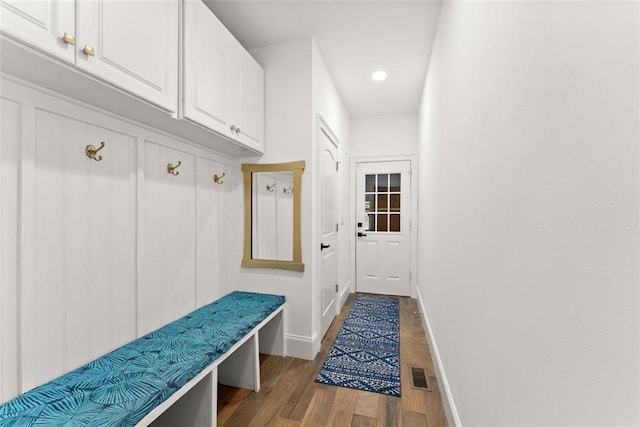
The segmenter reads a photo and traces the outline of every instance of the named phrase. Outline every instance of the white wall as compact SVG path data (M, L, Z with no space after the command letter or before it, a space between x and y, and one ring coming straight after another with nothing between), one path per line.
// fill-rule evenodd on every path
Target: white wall
M238 260L235 281L238 289L286 295L288 303L286 320L287 350L289 356L313 359L320 346L319 325L319 301L317 296L318 282L316 232L318 225L314 212L316 208L315 175L315 146L317 115L321 115L336 134L345 148L348 137L349 118L312 39L304 39L251 50L252 55L265 68L265 153L262 158L245 159L249 162L274 163L301 160L306 160L306 168L303 174L301 219L302 231L302 255L306 270L302 273L275 269L253 269L241 268ZM238 236L242 236L241 219L239 215L236 227ZM239 238L235 253L242 254L241 240ZM242 201L240 191L236 199L241 207Z
M434 338L434 356L439 362L457 416L463 425L519 426L524 425L639 425L639 314L638 263L639 100L638 2L445 2L424 90L420 116L420 168L419 291Z
M418 124L418 113L402 113L400 114L380 115L376 116L353 118L351 126L351 153L353 157L397 155L402 154L417 154L419 145Z
M310 170L312 164L311 135L312 128L309 116L311 109L311 44L309 40L299 40L252 50L251 55L265 68L265 152L262 158L247 159L247 162L262 163L276 163L303 160L307 163L302 179L301 235L303 260L305 264L305 272L298 272L274 269L240 268L240 262L242 255L242 239L238 237L236 251L238 258L235 285L240 290L285 295L288 303L286 320L287 350L289 355L306 358L312 358L313 332L309 314L312 310L311 302L311 276L310 261L312 233L311 224L311 205L308 196L312 189L312 176ZM243 218L239 211L237 228L239 237L243 235L242 223ZM238 207L242 207L242 188L239 188L237 200Z

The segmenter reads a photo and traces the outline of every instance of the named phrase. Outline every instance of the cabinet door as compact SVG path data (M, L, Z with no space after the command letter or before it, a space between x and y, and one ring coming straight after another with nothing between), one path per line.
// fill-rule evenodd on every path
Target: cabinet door
M238 126L237 120L239 83L239 60L237 42L229 32L201 0L184 1L184 70L183 117L235 140L238 135L230 129Z
M77 54L76 65L102 79L136 95L171 112L177 111L179 12L179 0L144 1L91 0L77 1Z
M141 221L143 232L139 258L143 276L140 281L138 299L139 315L139 333L144 334L181 317L196 308L196 225L195 155L150 141L145 141L144 154L144 167L143 204ZM167 169L168 164L176 165L179 161L180 165L171 175Z
M197 306L200 307L209 303L226 293L228 284L226 271L228 263L227 252L229 251L226 231L231 217L229 213L230 205L230 197L233 183L230 168L227 164L201 157L199 161L198 172L197 227L197 250L198 254L197 283Z
M33 0L29 1L19 0L0 0L0 28L3 33L19 41L30 45L44 51L49 54L73 64L75 54L73 45L65 43L63 39L66 32L70 37L75 38L75 2L71 0Z
M20 306L21 330L21 364L22 392L71 370L135 338L136 268L135 264L136 190L135 138L42 110L36 110L34 130L25 133L23 156L22 233ZM85 147L89 144L99 147L101 142L106 142L100 153L102 161L94 161L86 156Z
M240 53L241 60L240 65L241 72L240 81L240 113L239 126L240 128L239 141L243 144L264 153L264 70L255 60L251 55L240 47L242 49Z

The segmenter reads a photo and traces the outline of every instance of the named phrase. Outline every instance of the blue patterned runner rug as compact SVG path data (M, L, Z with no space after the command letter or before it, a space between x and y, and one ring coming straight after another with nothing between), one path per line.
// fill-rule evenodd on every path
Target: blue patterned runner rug
M359 295L355 300L351 309L341 328L315 382L362 390L400 397L400 363L399 300L395 297Z

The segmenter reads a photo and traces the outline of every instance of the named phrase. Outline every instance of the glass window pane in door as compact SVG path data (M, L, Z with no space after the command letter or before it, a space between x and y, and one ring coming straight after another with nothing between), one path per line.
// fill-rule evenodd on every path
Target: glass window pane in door
M388 231L387 220L388 222L388 215L386 214L378 214L377 217L377 228L376 230L380 232L384 232Z
M388 195L386 194L378 194L377 197L377 211L380 212L388 212Z
M375 194L366 194L365 197L365 212L375 212L376 210Z
M365 231L375 231L376 229L375 224L375 216L374 214L370 214L366 216L367 222L365 222Z
M388 190L388 174L379 174L378 176L377 174L378 180L378 184L377 191L380 192L387 192Z
M399 232L401 231L400 226L400 215L394 214L389 216L389 231L394 232Z
M390 211L393 212L400 212L400 194L391 194L390 197Z
M374 192L375 190L375 175L366 175L365 178L365 192Z
M390 183L389 187L391 192L400 192L401 190L401 174L390 174Z

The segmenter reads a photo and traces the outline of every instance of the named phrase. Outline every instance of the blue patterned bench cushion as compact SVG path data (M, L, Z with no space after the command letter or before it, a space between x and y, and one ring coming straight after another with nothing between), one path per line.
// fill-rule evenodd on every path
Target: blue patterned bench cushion
M0 426L133 426L158 405L211 364L285 302L284 296L241 292L234 292L71 372L31 390L0 406Z

